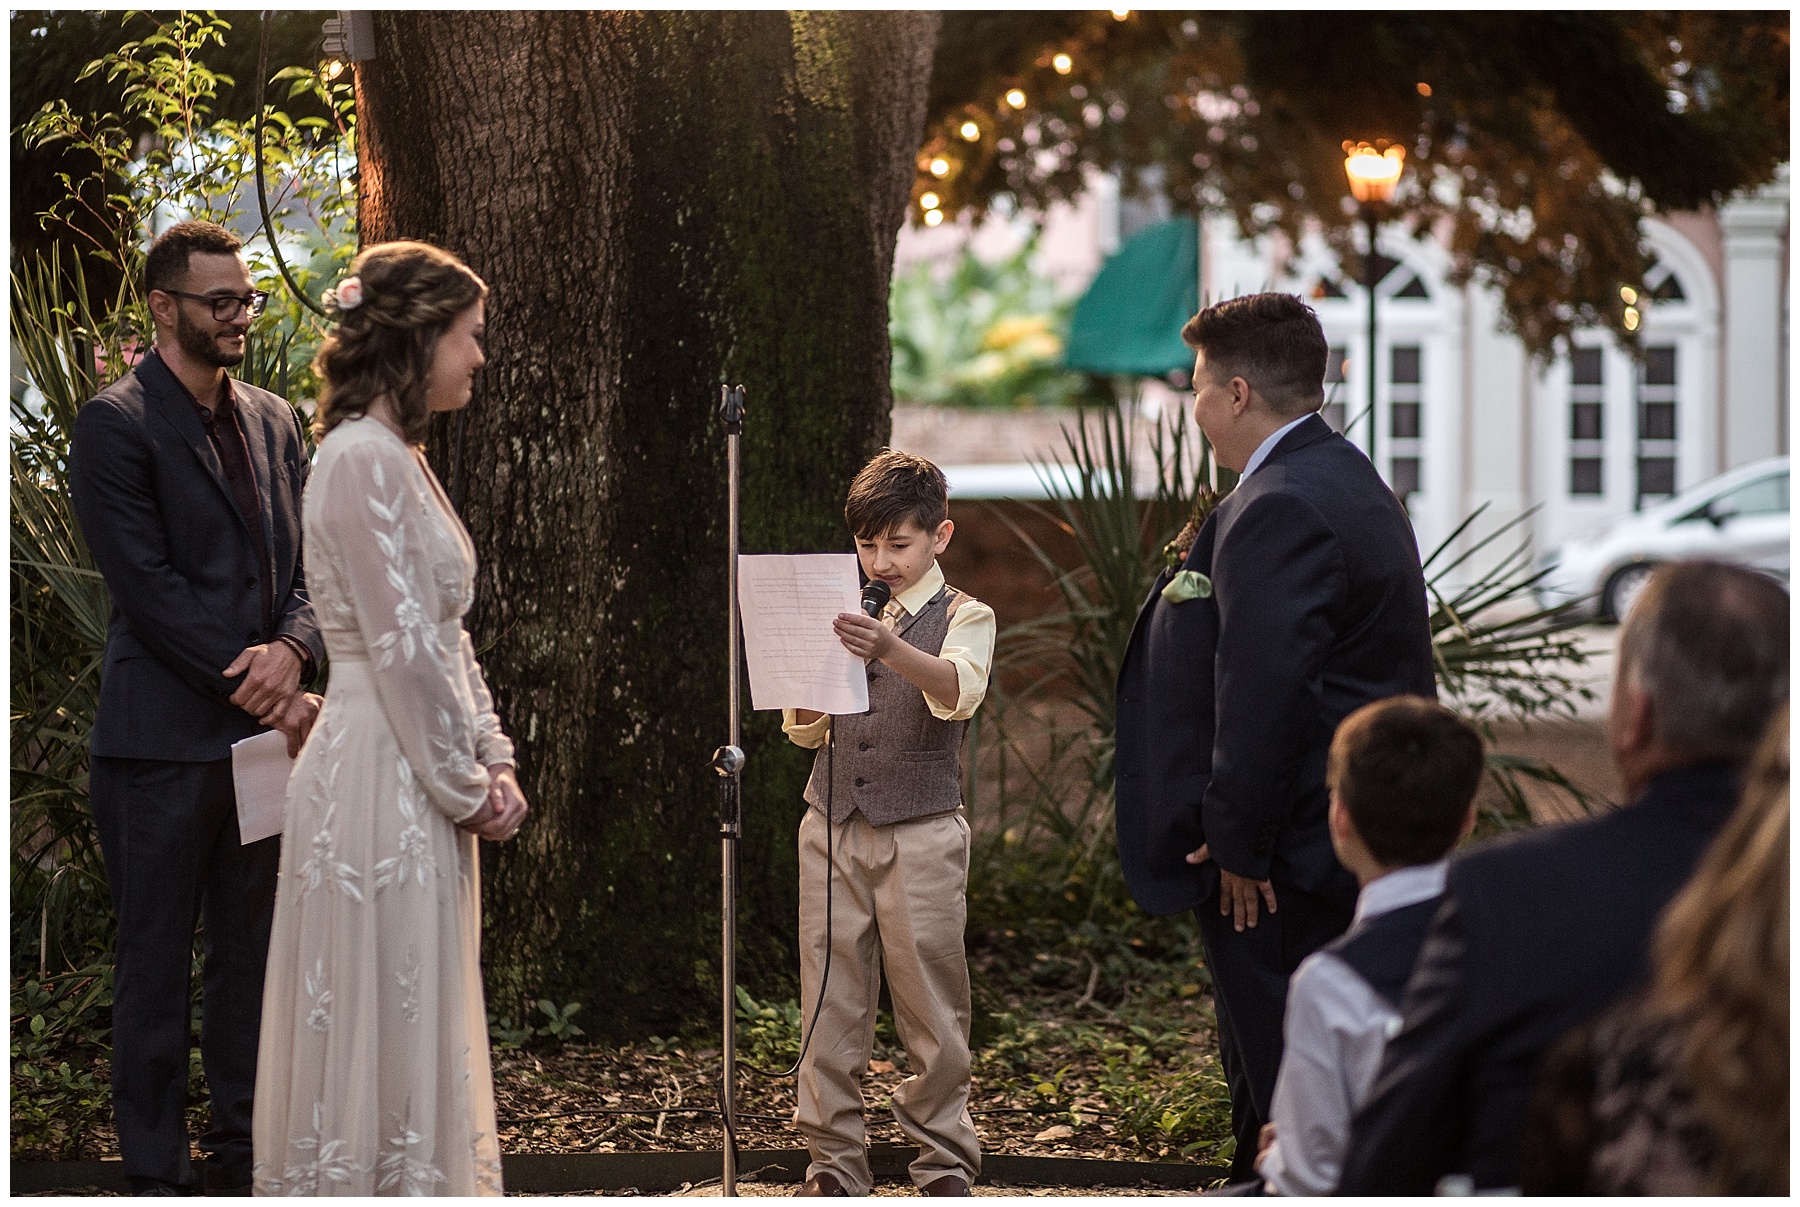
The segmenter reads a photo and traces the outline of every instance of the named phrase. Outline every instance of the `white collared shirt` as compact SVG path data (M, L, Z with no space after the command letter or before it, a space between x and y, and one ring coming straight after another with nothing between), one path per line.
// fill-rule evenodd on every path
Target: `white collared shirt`
M1306 957L1291 979L1284 1025L1284 1050L1271 1105L1277 1139L1258 1167L1270 1192L1289 1196L1333 1194L1340 1179L1353 1115L1368 1099L1388 1040L1399 1027L1400 1015L1339 957L1322 951ZM1400 868L1367 884L1359 894L1354 916L1357 923L1443 894L1448 862L1442 861Z
M949 660L957 670L959 693L954 708L946 708L927 694L923 698L933 717L954 722L971 718L985 696L996 637L996 620L992 607L968 597L952 616L938 657ZM902 618L914 615L937 595L947 580L935 561L918 582L892 598L881 616L884 624L891 628ZM796 710L783 709L783 731L800 747L813 750L823 745L830 728L830 715L826 715L807 725L798 721Z
M1239 478L1246 478L1258 468L1267 458L1281 439L1315 412L1309 412L1281 426L1262 442L1248 460Z

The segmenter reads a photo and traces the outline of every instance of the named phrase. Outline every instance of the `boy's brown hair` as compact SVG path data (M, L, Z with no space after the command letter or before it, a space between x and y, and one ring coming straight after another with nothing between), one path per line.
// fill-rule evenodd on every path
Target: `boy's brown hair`
M1445 856L1456 843L1484 770L1483 742L1474 728L1453 712L1420 696L1398 696L1371 703L1355 711L1341 723L1330 746L1327 782L1340 799L1369 853L1387 867L1428 864Z
M855 539L873 540L887 535L910 519L929 536L948 518L948 482L942 471L927 459L885 447L859 471L849 487L844 516Z

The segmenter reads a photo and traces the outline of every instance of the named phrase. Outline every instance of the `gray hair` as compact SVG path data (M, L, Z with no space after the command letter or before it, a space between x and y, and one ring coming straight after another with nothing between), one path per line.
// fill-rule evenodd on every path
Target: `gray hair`
M1652 701L1656 738L1661 744L1695 758L1748 759L1771 717L1788 698L1789 600L1784 588L1762 573L1725 563L1695 560L1658 566L1626 617L1618 645L1620 675Z

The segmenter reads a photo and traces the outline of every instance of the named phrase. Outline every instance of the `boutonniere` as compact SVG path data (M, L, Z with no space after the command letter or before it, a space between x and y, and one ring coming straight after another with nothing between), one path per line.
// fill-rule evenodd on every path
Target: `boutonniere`
M1192 570L1185 570L1177 572L1161 592L1161 597L1172 605L1198 598L1209 598L1213 592L1213 584L1208 576Z

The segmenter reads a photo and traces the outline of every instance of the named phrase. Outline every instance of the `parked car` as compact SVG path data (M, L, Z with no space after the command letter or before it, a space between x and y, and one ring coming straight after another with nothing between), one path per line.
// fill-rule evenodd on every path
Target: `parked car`
M1578 608L1599 620L1615 622L1623 616L1657 563L1684 558L1703 557L1743 564L1767 572L1786 585L1789 575L1789 460L1783 456L1739 467L1641 511L1614 518L1542 555L1537 566L1543 573L1536 586L1539 606L1548 607L1578 601Z

